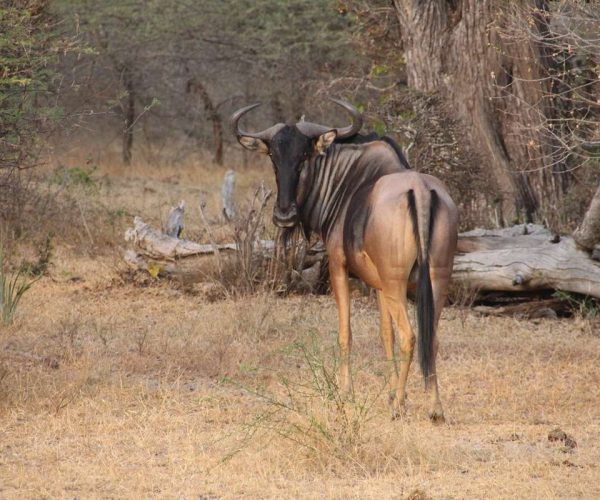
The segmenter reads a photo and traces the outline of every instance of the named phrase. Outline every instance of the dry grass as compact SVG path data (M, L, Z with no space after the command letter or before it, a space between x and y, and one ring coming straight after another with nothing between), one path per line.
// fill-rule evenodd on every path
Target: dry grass
M58 497L337 498L599 498L600 452L600 336L583 320L525 322L503 318L485 318L449 308L442 318L440 380L449 424L435 427L426 419L426 403L418 370L414 369L409 382L409 412L405 421L391 421L382 391L384 367L378 335L376 306L369 298L355 298L353 311L356 402L337 405L335 384L321 384L335 366L337 317L332 298L307 296L278 299L268 294L210 303L161 282L142 287L123 281L117 251L90 256L64 245L57 245L50 272L25 296L12 326L0 330L0 496L4 498ZM116 175L100 169L106 186L96 201L160 219L164 207L191 193L213 195L211 186L220 185L221 172L189 174L174 179ZM548 432L558 425L577 440L578 446L571 454L547 439ZM241 181L251 187L260 181L260 169Z
M190 238L206 240L205 230L199 216L198 206L201 202L206 204L205 212L210 222L215 224L213 231L218 239L230 236L221 225L221 198L220 189L226 169L232 168L237 171L236 184L237 201L242 208L249 204L255 191L264 179L268 186L273 186L271 168L262 156L253 157L254 162L245 169L237 158L223 166L218 166L205 161L199 161L188 157L184 162L168 163L156 163L148 151L137 154L132 165L126 166L115 160L116 154L110 152L100 156L89 156L85 149L73 149L68 156L50 158L46 170L49 177L56 168L95 169L92 175L95 183L94 205L103 207L107 220L120 229L131 223L132 215L141 215L146 221L160 226L166 219L170 209L184 199L186 203L186 224L185 235ZM79 197L84 205L89 203L89 191Z

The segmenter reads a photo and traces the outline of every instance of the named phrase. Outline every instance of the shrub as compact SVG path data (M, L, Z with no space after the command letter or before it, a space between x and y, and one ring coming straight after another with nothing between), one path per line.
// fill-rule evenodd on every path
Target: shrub
M291 345L283 353L286 358L285 366L298 368L299 373L277 373L277 384L270 389L259 388L255 389L231 382L256 397L262 408L244 427L242 445L225 456L226 461L254 439L265 435L268 441L275 437L281 438L303 449L318 464L325 466L333 461L345 464L344 467L355 467L358 473L365 472L365 458L370 438L367 432L367 424L378 414L376 403L385 391L385 383L375 396L359 400L343 394L336 380L336 361L325 352L317 336L314 332L308 342L298 342Z
M20 269L11 276L5 271L4 260L4 254L0 247L0 316L4 325L10 325L13 321L15 313L20 301L23 296L39 278L27 279L24 272Z

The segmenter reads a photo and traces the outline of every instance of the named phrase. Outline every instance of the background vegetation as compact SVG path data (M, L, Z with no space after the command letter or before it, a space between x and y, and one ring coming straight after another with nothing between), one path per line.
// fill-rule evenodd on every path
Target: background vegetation
M77 149L94 164L118 152L124 165L135 159L156 164L194 158L232 166L250 159L235 149L225 121L233 109L256 100L265 103L248 125L262 126L307 114L314 120L335 124L344 119L327 103L325 96L342 96L363 108L368 118L367 128L392 135L402 144L415 167L444 177L462 208L464 227L502 225L526 220L543 222L556 230L571 231L578 225L598 185L598 15L598 2L524 0L507 2L435 1L428 7L408 1L314 0L261 0L256 2L148 0L144 1L35 0L3 3L2 144L2 219L23 210L22 177L17 183L15 171L38 163L43 136L59 155Z

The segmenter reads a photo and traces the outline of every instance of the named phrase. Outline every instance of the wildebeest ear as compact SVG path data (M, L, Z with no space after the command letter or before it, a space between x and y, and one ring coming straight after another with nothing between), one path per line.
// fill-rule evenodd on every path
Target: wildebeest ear
M237 139L243 147L249 150L253 151L257 151L264 154L267 154L269 150L267 144L263 140L256 138L248 136L241 136Z
M320 135L315 145L315 149L318 154L324 154L327 148L333 143L337 136L336 130L331 130Z

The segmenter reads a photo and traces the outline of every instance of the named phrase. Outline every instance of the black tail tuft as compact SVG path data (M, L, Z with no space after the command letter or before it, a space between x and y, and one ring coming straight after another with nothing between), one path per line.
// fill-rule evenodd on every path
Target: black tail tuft
M420 366L427 386L429 377L432 371L433 355L433 346L435 334L434 327L435 310L429 263L429 248L421 249L419 231L424 229L429 232L427 242L431 239L438 203L437 193L431 189L431 202L430 215L427 228L419 228L414 191L410 190L408 196L409 213L412 221L415 238L418 250L418 269L416 297L418 336L418 353Z
M417 319L419 336L418 343L418 351L420 367L424 377L426 386L431 372L433 358L434 324L434 307L432 285L430 277L429 262L427 258L419 264L416 294Z

